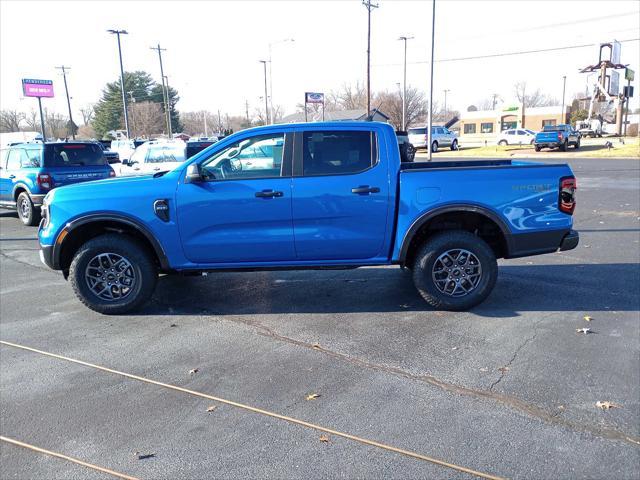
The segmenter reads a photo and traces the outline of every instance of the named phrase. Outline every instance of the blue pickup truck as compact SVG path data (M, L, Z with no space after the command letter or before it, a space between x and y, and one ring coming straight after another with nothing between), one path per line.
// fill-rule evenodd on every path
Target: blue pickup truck
M19 218L25 225L36 226L40 220L40 207L45 196L51 189L65 185L93 180L99 180L115 176L115 172L109 165L100 145L94 142L36 142L32 143L18 143L6 148L0 149L0 207L13 209L17 209Z
M80 300L91 309L107 314L119 314L138 308L152 296L158 274L191 274L205 271L348 268L397 264L410 270L417 290L428 303L438 309L465 310L483 301L493 289L497 276L497 258L511 258L572 249L578 244L578 234L572 228L576 183L568 165L550 165L500 160L402 163L395 133L390 125L373 122L329 122L308 124L276 125L241 131L214 144L170 171L159 171L152 175L99 181L56 189L45 197L39 235L41 260L52 269L61 270Z
M562 151L566 151L570 145L576 149L580 149L580 140L581 136L579 132L578 132L570 126L572 125L563 124L559 125L550 125L543 127L543 131L536 134L534 140L534 145L535 151L539 151L543 148L558 148Z

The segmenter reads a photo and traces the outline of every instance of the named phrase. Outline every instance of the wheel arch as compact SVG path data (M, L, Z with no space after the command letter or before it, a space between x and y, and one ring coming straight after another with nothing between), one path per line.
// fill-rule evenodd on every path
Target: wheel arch
M404 265L410 265L420 244L431 235L441 231L460 229L474 233L488 243L498 258L508 257L511 247L511 233L505 222L494 212L487 208L470 204L457 204L444 206L428 211L415 220L404 236L399 255L399 264Z
M29 188L26 184L22 183L19 183L15 185L14 184L12 196L14 201L17 201L17 199L20 194L21 193L25 192L30 196L31 196L31 192Z
M53 257L54 264L63 272L67 272L75 253L81 245L92 238L108 232L116 232L129 235L137 239L145 245L156 261L159 268L163 271L170 271L168 259L161 244L149 230L137 220L118 214L92 214L75 219L68 223L58 235L54 244Z

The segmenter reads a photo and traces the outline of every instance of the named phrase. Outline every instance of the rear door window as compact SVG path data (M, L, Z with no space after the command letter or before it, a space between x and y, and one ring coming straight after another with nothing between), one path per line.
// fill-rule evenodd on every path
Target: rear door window
M411 128L413 129L409 129L408 134L411 135L426 135L426 128Z
M324 131L320 132L303 132L303 176L354 174L369 169L377 163L376 139L375 133L368 131Z
M9 152L7 160L7 170L19 170L24 160L26 163L27 157L25 151L21 148L12 148Z
M51 167L72 167L95 166L104 166L107 164L101 148L95 144L73 144L61 143L46 146L47 150L45 161L46 166Z

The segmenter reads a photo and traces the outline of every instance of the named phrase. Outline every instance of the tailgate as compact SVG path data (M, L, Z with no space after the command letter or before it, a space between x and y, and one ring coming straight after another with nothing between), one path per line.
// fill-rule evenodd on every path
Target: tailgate
M558 132L556 131L552 131L550 132L541 132L536 135L535 140L536 143L557 143L558 141Z
M57 187L82 182L109 178L110 168L103 166L90 167L89 166L76 168L66 167L58 167L48 168L48 173L53 177L53 186Z

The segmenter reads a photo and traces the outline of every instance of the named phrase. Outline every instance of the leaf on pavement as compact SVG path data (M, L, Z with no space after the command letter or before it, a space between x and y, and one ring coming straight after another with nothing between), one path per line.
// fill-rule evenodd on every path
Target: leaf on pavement
M595 403L596 407L601 409L603 410L607 410L613 408L619 408L622 406L608 401L599 401Z
M189 371L189 375L192 375L198 372L199 370L198 368L194 368Z
M587 334L592 333L592 330L589 328L578 328L580 329L576 329L576 333L581 333L586 335Z
M312 346L312 348L316 350L320 350L321 348L320 344L316 343L315 342Z
M208 412L212 412L217 409L217 406L213 405L211 406L210 406L205 410Z
M503 367L498 368L498 372L499 371L502 373L507 373L505 372L509 371L509 367L505 366Z
M322 442L325 443L329 443L330 440L328 436L326 435L321 435L319 439L321 443Z
M315 393L314 393L307 395L304 399L308 401L313 400L318 398L322 395Z
M155 452L148 453L144 453L136 451L135 453L134 451L134 455L136 455L137 459L140 460L151 458L155 457L156 456Z
M594 319L590 316L587 315L583 317L585 321L588 321L589 322L593 320Z

